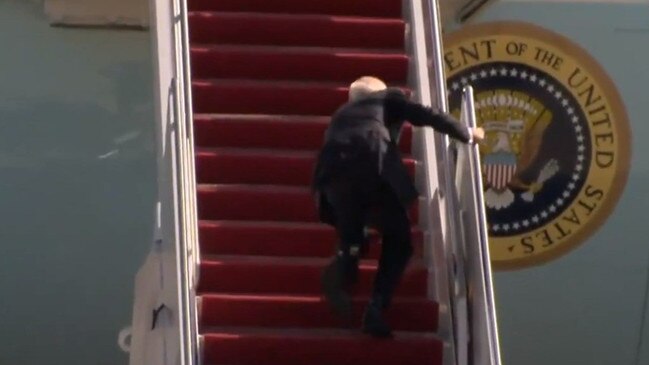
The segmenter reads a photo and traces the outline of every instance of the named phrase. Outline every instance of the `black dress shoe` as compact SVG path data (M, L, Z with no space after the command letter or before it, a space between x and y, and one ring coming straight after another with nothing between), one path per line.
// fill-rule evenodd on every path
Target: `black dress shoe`
M341 256L337 256L324 270L321 280L322 287L326 298L335 312L347 321L351 321L352 317L352 305L350 296L346 290L349 281L353 280L355 278L349 278L348 273L349 269Z
M376 338L392 338L393 336L392 331L390 327L383 318L382 313L382 307L379 303L371 302L367 307L363 317L362 331Z

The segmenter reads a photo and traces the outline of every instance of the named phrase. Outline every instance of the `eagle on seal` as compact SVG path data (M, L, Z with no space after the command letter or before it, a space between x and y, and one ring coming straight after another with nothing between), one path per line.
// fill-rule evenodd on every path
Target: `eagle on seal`
M506 208L514 202L516 193L520 194L520 198L526 202L533 202L536 193L542 190L545 183L559 171L559 163L554 159L539 161L542 157L540 153L548 126L552 123L553 113L537 100L524 93L507 90L492 90L477 94L475 105L478 124L485 128L486 136L480 147L482 159L482 171L485 188L485 202L488 208L498 210Z

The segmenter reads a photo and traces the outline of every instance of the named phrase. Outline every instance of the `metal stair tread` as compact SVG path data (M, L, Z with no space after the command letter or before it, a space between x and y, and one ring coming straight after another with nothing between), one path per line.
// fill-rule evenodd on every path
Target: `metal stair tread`
M196 150L196 155L213 155L224 154L242 156L247 156L261 155L277 157L296 158L316 158L316 153L312 150L279 149L269 148L264 148L232 147L198 147Z
M274 122L279 121L289 123L297 123L301 122L318 123L328 124L330 120L331 116L307 115L292 115L270 114L238 114L204 113L194 113L194 119L206 119L211 121L224 120L239 120L243 122L251 121L259 121Z
M216 227L223 226L247 228L256 227L281 228L290 228L294 229L303 228L322 229L333 230L333 227L325 223L309 222L278 221L247 220L215 220L201 219L199 222L199 226L208 227ZM411 228L419 230L418 226L414 225ZM377 233L376 230L372 229L372 233Z
M337 47L300 46L268 45L228 44L218 44L198 43L194 42L190 48L191 51L219 51L228 52L241 51L253 53L270 53L293 54L320 54L327 55L331 54L343 56L371 56L388 58L388 57L405 59L409 58L402 50L398 49L357 48Z
M301 194L311 195L313 191L311 187L306 185L300 186L290 185L268 184L248 184L244 183L236 184L206 183L197 183L197 192L234 192L239 191L259 193L278 193ZM420 201L425 198L419 197Z
M234 147L226 146L228 147L197 147L195 151L197 156L203 155L204 156L225 155L248 156L256 156L261 155L282 158L294 158L315 159L317 156L317 150L276 148L264 148ZM418 163L411 155L403 154L402 156L404 161Z
M245 263L256 263L262 265L297 266L313 266L318 267L326 265L330 262L331 258L313 257L297 257L275 256L241 255L201 255L201 263L210 264ZM362 269L376 269L379 260L373 259L361 259L359 266ZM413 258L409 265L409 270L424 270L426 267L422 259Z
M262 193L270 193L279 194L283 193L294 194L302 194L311 196L313 191L311 186L304 185L302 186L273 184L249 184L245 183L233 184L211 183L197 183L197 192L213 193L216 192L239 192ZM420 202L425 198L419 197Z
M300 295L280 294L269 294L261 293L257 294L241 293L213 292L207 292L200 295L200 301L208 299L212 300L227 299L238 299L254 301L283 302L294 302L315 303L326 302L324 298L320 295L314 295L304 294ZM393 299L393 303L420 303L424 302L437 303L433 300L420 297L397 296ZM354 295L351 300L358 301L362 301L369 300L370 296L368 295Z
M331 228L327 224L321 223L311 222L267 221L258 221L228 220L204 220L199 220L199 225L215 227L217 226L226 225L231 227L234 226L243 228L258 227L268 227L275 228L273 227L290 228Z
M197 190L201 191L235 191L244 189L244 190L256 192L295 193L305 193L310 194L311 190L309 186L274 185L272 184L219 184L199 183L197 186Z
M405 24L404 20L399 17L378 17L370 16L348 15L333 15L313 13L293 13L271 12L253 12L231 11L190 10L188 13L189 17L195 16L216 17L247 18L255 18L266 19L270 18L281 19L296 19L308 21L321 20L330 20L338 22L361 22L366 23L371 22L377 24Z
M316 338L329 339L340 338L344 338L360 340L377 341L356 328L349 329L331 328L312 328L306 329L302 328L282 327L265 328L261 327L220 327L206 326L201 331L203 336L222 336L226 337L247 336L285 337ZM410 341L415 340L442 341L436 333L432 332L400 331L394 331L395 337L389 341Z
M207 78L192 78L192 85L197 86L219 86L250 87L252 86L266 88L306 88L315 87L335 89L342 89L346 90L350 87L348 83L331 81L316 81L294 80L255 79L243 79ZM403 85L393 85L393 86L404 90L408 90L408 87Z

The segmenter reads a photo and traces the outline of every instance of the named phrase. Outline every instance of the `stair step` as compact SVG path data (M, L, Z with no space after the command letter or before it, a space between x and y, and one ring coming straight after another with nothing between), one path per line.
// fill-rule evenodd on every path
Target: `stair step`
M346 323L331 311L329 304L321 296L297 296L222 294L208 294L201 297L200 319L203 326L247 326L272 327L317 328L343 327ZM435 302L422 298L397 298L386 313L386 319L391 325L394 330L413 331L435 331L437 327L437 320L438 306ZM354 314L353 325L359 328L364 309L368 301L368 297L355 297L353 301Z
M204 343L204 363L213 365L222 364L250 365L267 364L298 365L357 365L361 364L384 365L408 365L441 364L443 344L436 336L418 333L404 332L397 332L393 340L378 340L362 334L357 330L296 330L292 329L254 330L235 328L213 328L203 335Z
M376 48L394 50L403 53L405 23L400 19L380 19L352 17L335 17L324 15L302 15L280 14L246 13L191 12L189 16L189 32L191 43L254 45L295 46L370 48Z
M309 186L312 182L313 174L317 157L315 152L307 151L288 151L260 149L219 148L199 149L196 153L196 167L198 183L218 184L269 184L276 185ZM414 177L416 161L411 158L404 158L405 165L412 177Z
M329 259L311 258L290 258L243 256L209 256L203 255L200 270L199 293L217 293L266 294L317 295L321 293L320 277L325 266L329 263ZM425 298L427 293L427 269L418 261L414 259L405 274L395 296L403 296ZM362 261L360 267L360 276L358 285L354 292L358 295L369 295L376 270L376 262L368 261Z
M296 116L240 115L206 114L196 114L194 118L195 144L199 147L229 147L268 148L306 150L317 150L322 146L324 133L329 123L330 117ZM402 131L400 143L401 151L408 154L412 147L412 126L406 123Z
M199 221L199 237L202 254L227 255L246 255L296 257L330 257L333 253L337 239L334 229L326 224L312 223L270 222L258 221ZM423 232L414 225L411 233L415 257L423 257ZM379 257L380 249L380 238L376 230L371 230L368 258L375 259Z
M195 78L217 78L285 80L336 81L348 83L365 74L376 76L390 83L405 84L407 80L408 64L408 59L403 53L372 53L360 50L346 50L325 48L265 47L253 46L193 46L191 50L192 72Z
M261 12L299 14L355 15L377 17L388 17L401 18L402 10L402 0L351 0L343 1L321 0L242 0L188 0L188 7L190 11L204 10L213 11L240 12Z
M384 341L371 338L358 330L363 310L372 289L381 247L379 234L372 230L370 251L361 262L358 286L353 289L354 329L346 329L322 297L320 279L338 240L332 227L319 223L310 186L315 159L331 116L348 98L348 84L361 75L376 75L394 86L403 87L408 80L409 62L405 50L406 24L401 17L403 0L188 0L190 49L201 262L199 272L199 328L202 338L202 363L214 365L248 365L271 364L296 365L343 365L442 364L443 342L433 333L438 327L439 305L427 299L429 273L423 262L423 234L418 227L418 204L411 208L412 225L411 230L415 254L395 294L392 306L385 316L397 331L395 340ZM408 125L403 132L400 146L410 173L414 174L416 163L411 158L413 128Z
M253 114L294 115L331 115L341 106L348 101L349 85L335 82L309 82L266 80L234 79L201 79L192 81L193 99L193 108L196 113ZM410 90L400 87L405 93L410 94Z
M197 189L198 195L198 213L199 219L210 220L238 220L312 222L318 222L318 217L312 192L309 187L297 187L273 185L245 185L241 184L231 185L218 185L199 184ZM411 221L418 224L418 205L414 203L410 210Z
M330 115L348 100L348 85L340 83L270 81L244 80L217 80L196 80L192 81L194 111L198 113L253 114L310 115Z

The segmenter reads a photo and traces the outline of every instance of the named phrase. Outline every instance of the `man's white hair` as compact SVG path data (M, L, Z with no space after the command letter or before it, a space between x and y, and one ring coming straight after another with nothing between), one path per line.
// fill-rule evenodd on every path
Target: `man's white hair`
M367 96L372 93L379 91L385 90L387 86L383 81L378 78L370 76L365 76L360 78L355 81L350 85L349 94L349 100L354 101Z

